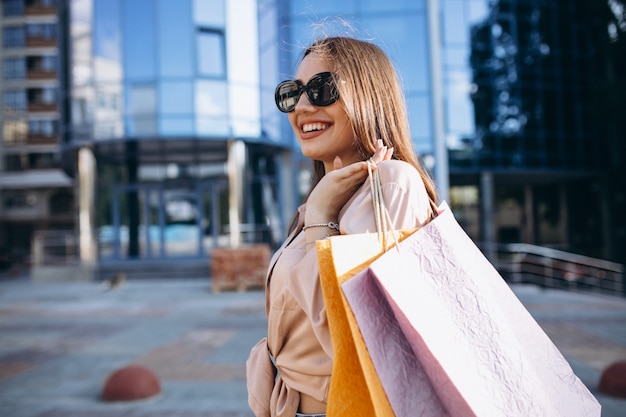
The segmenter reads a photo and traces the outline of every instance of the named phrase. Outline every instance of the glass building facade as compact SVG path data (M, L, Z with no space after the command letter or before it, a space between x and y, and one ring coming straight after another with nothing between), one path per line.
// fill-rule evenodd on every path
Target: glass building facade
M625 263L626 225L622 214L626 209L624 118L620 112L626 96L626 14L622 0L368 0L2 0L2 113L0 247L26 235L18 217L36 201L48 201L56 221L40 220L40 228L66 228L88 240L94 251L84 257L103 264L110 262L205 259L213 246L233 244L233 232L244 242L280 243L290 218L307 189L311 163L302 159L286 116L275 108L273 96L275 84L294 75L303 47L324 34L354 36L375 42L389 54L402 80L415 146L467 233L488 252L500 244L526 242ZM39 180L37 196L15 186L14 173L32 175L33 168L54 186Z
M99 261L205 258L212 247L231 243L224 238L238 229L243 240L276 243L280 232L277 180L284 150L290 146L279 133L279 118L262 102L263 78L276 66L262 66L260 61L271 62L272 46L259 47L277 40L260 37L259 20L266 12L253 0L140 0L131 2L118 0L72 0L68 2L66 46L68 98L65 125L65 154L73 161L79 148L93 151L96 169L90 174L98 185L94 207L81 207L98 238L95 244Z
M623 101L624 63L618 51L624 51L625 17L623 3L615 1L473 0L408 1L396 0L381 2L354 0L344 2L279 0L283 35L281 71L292 75L302 46L324 33L349 35L373 41L389 54L403 80L415 147L436 175L441 175L431 157L442 144L445 148L448 161L437 160L444 165L448 189L441 190L467 233L487 251L495 250L500 243L523 242L624 262L625 231L620 213L624 208L624 184L625 172L615 161L624 158L623 129L618 133L621 118L607 100ZM443 135L438 135L436 113L439 108L443 117ZM433 85L432 68L441 73L441 86ZM616 90L610 96L603 96L611 83ZM441 54L433 54L430 48L438 48ZM435 87L442 88L439 96Z

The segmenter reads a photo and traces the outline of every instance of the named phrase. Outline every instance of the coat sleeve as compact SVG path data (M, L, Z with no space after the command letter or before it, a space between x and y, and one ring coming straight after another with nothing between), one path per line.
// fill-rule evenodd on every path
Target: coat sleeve
M246 362L246 375L248 395L248 402L251 409L256 417L270 417L270 400L275 381L274 368L269 357L267 349L267 339L263 338L252 348L249 356Z
M430 205L429 198L422 180L416 169L408 163L395 160L382 162L378 167L382 188L384 201L391 220L392 228L396 230L417 228L425 224L430 219ZM373 233L377 231L369 182L366 181L340 214L340 224L342 228L342 233L351 234L368 232Z

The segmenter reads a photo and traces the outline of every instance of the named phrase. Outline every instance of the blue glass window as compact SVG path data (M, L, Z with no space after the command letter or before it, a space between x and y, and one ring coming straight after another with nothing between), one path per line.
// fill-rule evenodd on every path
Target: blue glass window
M201 76L207 76L217 78L225 78L225 62L224 39L223 33L216 31L204 30L200 30L197 35L198 63L198 71Z
M364 25L372 35L375 43L384 49L394 63L406 90L411 92L418 91L428 91L429 85L427 32L426 16L422 14L403 17L391 18L363 18Z
M416 10L424 10L426 6L426 0L387 0L383 1L377 0L361 0L362 12L388 12L395 11L408 12Z
M3 99L3 104L5 112L22 111L26 111L26 94L25 90L10 90L4 92Z
M339 15L343 17L342 13L356 10L357 0L346 0L342 1L332 0L316 0L314 1L290 1L289 6L291 7L290 14L294 17L301 15L318 16L335 15Z
M99 18L93 20L93 47L94 55L110 63L117 63L118 66L122 58L121 50L120 15L119 0L94 0L94 7L93 14Z
M193 86L190 80L189 82L161 82L159 85L159 94L158 98L159 108L159 113L164 114L187 114L191 115L193 112Z
M150 84L138 84L136 85L131 85L127 93L128 112L127 125L127 131L128 135L137 137L156 134L156 124L157 114L156 110L157 96L155 86Z
M57 39L57 24L45 23L39 24L28 24L26 28L27 36L34 38L41 38L53 40Z
M24 0L3 0L3 14L5 17L16 16L24 16Z
M159 17L158 21L159 67L161 76L174 76L191 77L194 75L193 42L189 42L193 39L193 32L191 2L186 1L182 2L178 0L158 0L158 7Z
M461 0L446 0L442 5L443 27L443 38L444 43L456 43L465 45L469 45L469 35L470 29L465 17L465 1Z
M3 33L3 46L6 48L23 48L25 45L25 32L23 26L16 26L12 27L8 27L4 28Z
M9 59L5 59L3 63L3 77L8 80L15 79L24 79L26 75L26 67L24 58L13 58Z
M433 135L432 126L432 115L430 102L430 98L425 94L418 94L407 97L407 104L411 133L415 143L418 152L421 153L432 152L432 139Z
M154 79L156 76L156 26L155 28L156 20L154 2L151 0L135 0L124 2L124 50L125 70L127 78L132 79Z
M186 136L194 134L194 121L192 116L184 116L176 117L160 116L159 119L159 134L166 136L179 136L183 135Z
M445 81L446 113L447 129L448 131L465 135L473 135L474 131L473 110L473 105L470 99L470 85L469 74L465 71L449 71Z
M228 99L226 83L222 81L205 80L201 80L196 83L195 105L196 109L196 131L198 135L217 136L222 136L231 134L228 121Z
M207 26L217 28L223 28L225 25L225 7L224 0L214 0L210 1L204 0L193 0L193 17L196 24L200 26Z

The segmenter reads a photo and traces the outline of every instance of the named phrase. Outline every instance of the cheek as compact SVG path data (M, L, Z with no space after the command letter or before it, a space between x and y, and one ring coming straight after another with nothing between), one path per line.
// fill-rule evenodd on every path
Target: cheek
M295 130L296 126L296 120L294 112L290 112L289 114L288 112L288 119L291 125Z

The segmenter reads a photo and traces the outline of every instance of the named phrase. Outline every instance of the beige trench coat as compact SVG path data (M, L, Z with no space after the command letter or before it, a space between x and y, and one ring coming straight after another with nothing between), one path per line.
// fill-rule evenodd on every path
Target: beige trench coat
M301 404L312 404L318 408L325 406L331 376L333 353L321 288L319 282L317 256L315 246L306 247L302 228L305 206L300 206L299 211L299 225L272 258L268 272L266 288L266 310L268 322L268 336L254 346L246 363L249 405L257 417L293 417ZM429 199L419 173L408 163L392 160L381 163L378 168L383 186L383 196L395 229L415 228L425 223L430 215ZM338 216L341 234L376 232L369 182L366 181L346 204ZM274 356L279 373L275 378L275 369L270 359L269 352Z

